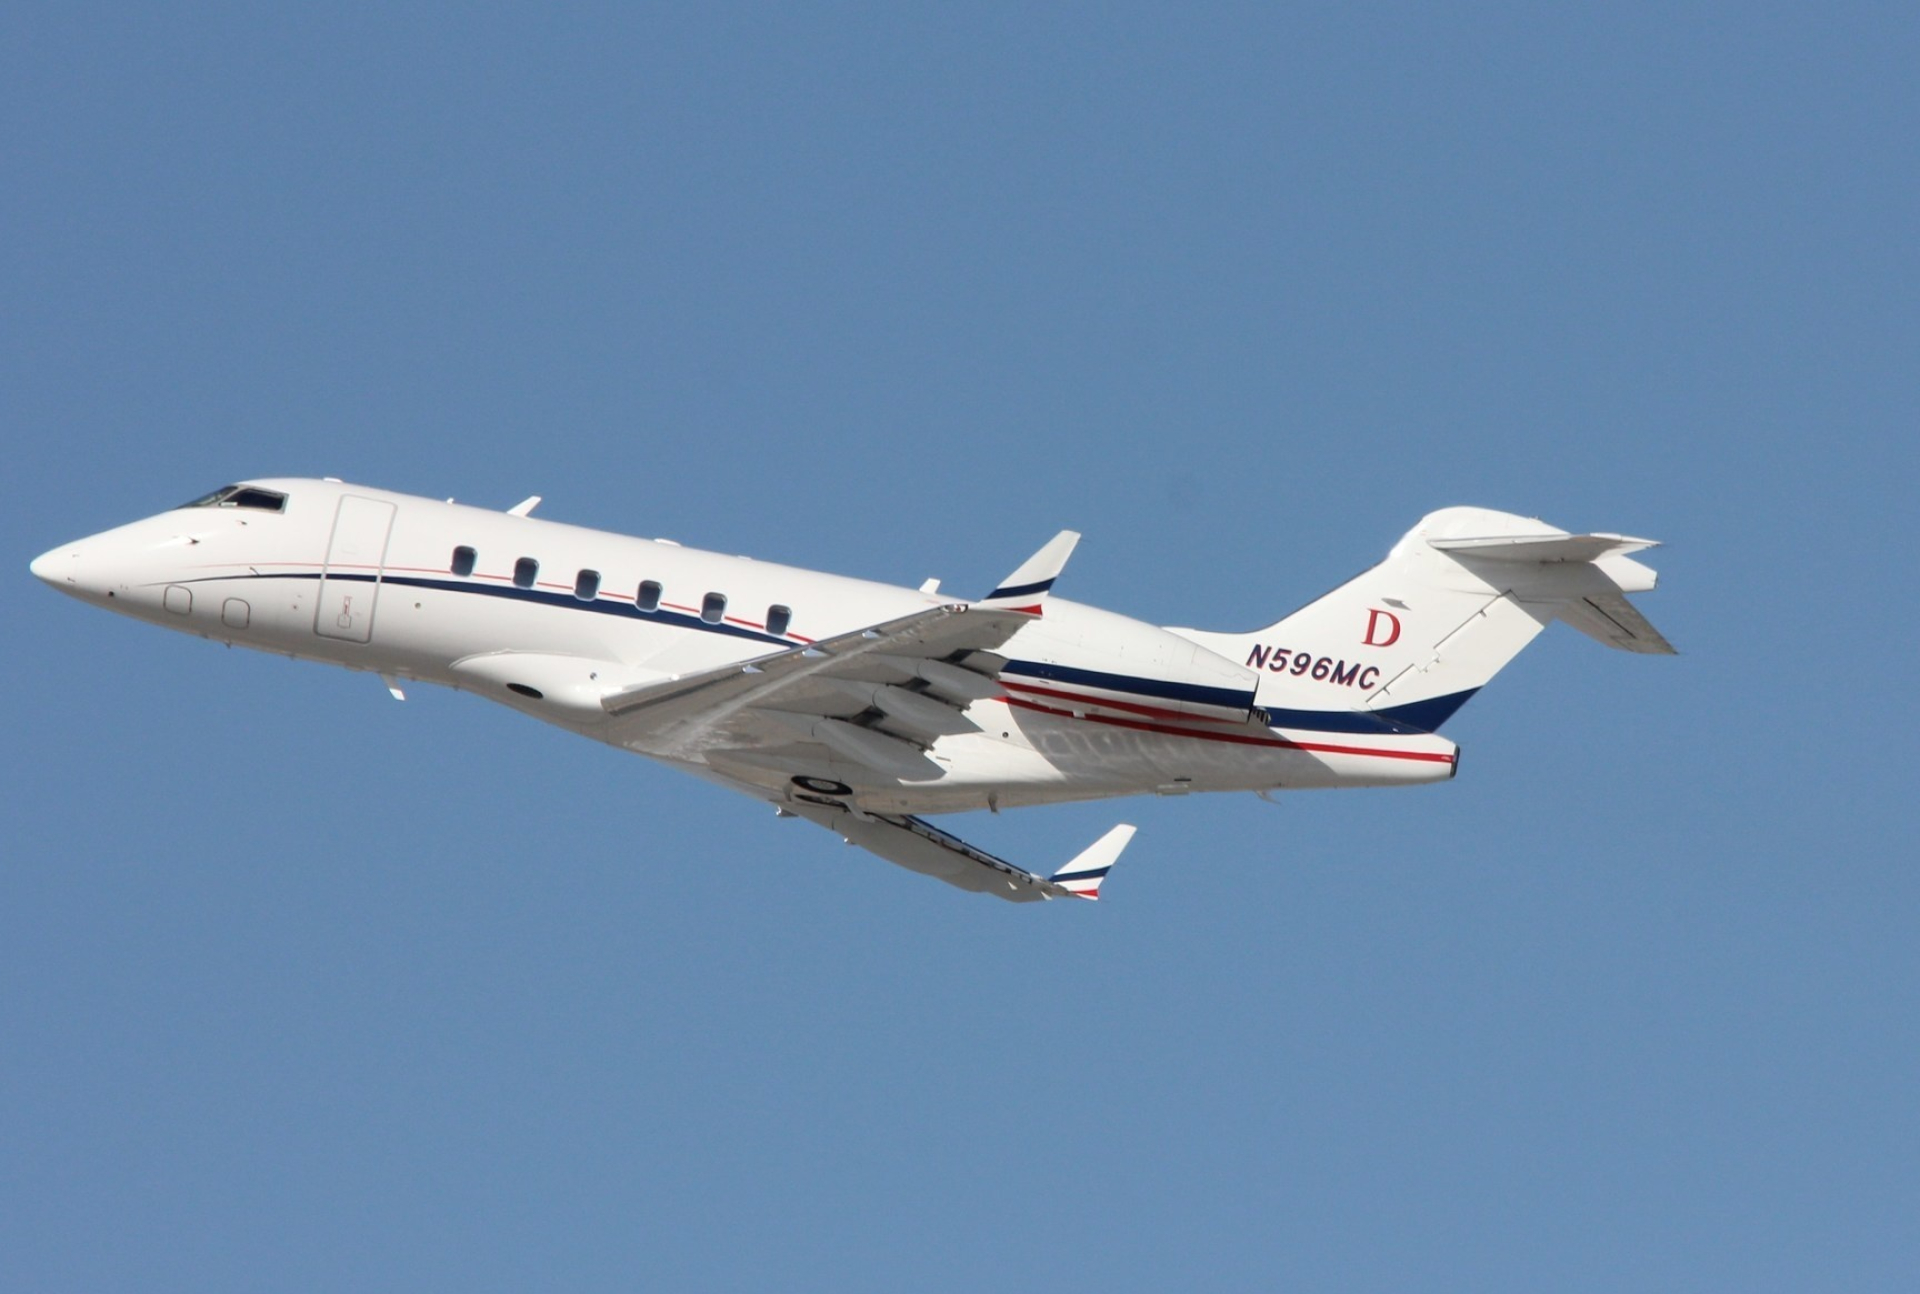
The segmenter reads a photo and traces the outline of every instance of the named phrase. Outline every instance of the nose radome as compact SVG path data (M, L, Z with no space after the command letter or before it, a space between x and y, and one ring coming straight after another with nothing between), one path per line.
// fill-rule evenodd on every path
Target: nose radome
M72 583L73 562L71 545L56 548L40 555L30 563L31 573L43 581L58 587Z

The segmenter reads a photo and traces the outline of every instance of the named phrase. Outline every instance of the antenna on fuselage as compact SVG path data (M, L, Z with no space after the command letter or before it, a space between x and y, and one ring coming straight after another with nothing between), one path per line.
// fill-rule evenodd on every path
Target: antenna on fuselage
M507 510L509 515L521 517L529 516L537 505L543 500L541 496L535 495L529 497Z

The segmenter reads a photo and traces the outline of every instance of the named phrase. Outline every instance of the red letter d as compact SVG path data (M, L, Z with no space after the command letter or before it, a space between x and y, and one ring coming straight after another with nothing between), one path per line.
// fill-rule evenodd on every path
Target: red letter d
M1363 640L1363 645L1382 647L1392 646L1397 641L1401 632L1401 621L1391 612L1370 608L1368 625ZM1384 626L1386 630L1386 637L1377 639L1376 634Z

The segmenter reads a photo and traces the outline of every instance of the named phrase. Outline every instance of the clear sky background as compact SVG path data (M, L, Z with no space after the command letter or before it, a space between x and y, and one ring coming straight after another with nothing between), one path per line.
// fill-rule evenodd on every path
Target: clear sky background
M1914 553L1920 29L1911 6L527 6L12 5L0 19L0 410L10 484L0 892L0 1288L25 1291L701 1289L1899 1290L1920 1282L1920 850L1915 850ZM1014 907L952 891L674 772L431 688L396 706L373 678L231 650L83 608L29 578L31 556L248 475L327 475L503 508L537 491L547 517L976 595L1063 525L1087 534L1058 592L1158 622L1241 629L1269 622L1371 562L1428 509L1465 502L1662 539L1663 588L1639 601L1684 655L1636 658L1555 628L1448 726L1466 752L1457 782L1418 790L1146 800L945 820L979 844L1046 871L1120 819L1142 828L1099 903Z

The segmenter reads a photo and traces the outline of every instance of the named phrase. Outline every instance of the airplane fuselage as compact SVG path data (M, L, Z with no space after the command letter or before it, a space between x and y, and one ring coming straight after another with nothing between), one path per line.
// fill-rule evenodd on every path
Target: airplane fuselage
M35 573L68 594L126 615L218 641L476 693L549 723L675 764L775 802L826 795L862 812L929 813L1137 794L1399 784L1449 778L1458 755L1451 741L1354 712L1296 727L1273 722L1257 701L1260 661L1229 660L1186 634L1054 597L989 655L950 662L980 680L978 695L961 695L926 673L838 682L845 704L812 703L780 737L663 738L616 719L607 698L784 652L964 599L334 481L282 479L245 483L259 498L175 509L53 550L34 563ZM883 741L910 745L925 757L916 774ZM942 722L929 697L960 716L942 732Z

